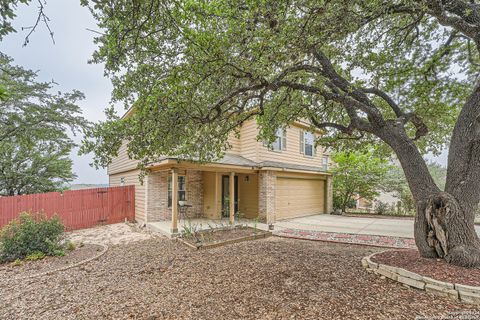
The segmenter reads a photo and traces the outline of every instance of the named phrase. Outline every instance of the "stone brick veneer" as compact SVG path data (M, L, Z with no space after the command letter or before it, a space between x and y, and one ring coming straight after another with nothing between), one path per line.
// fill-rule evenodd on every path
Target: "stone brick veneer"
M171 219L171 208L168 208L168 199L167 194L169 170L167 171L153 172L149 174L145 181L147 185L146 191L147 195L146 222L153 222ZM185 172L179 172L180 175L186 175L186 197L187 203L193 206L187 210L189 215L199 217L203 215L203 175L202 171L194 170L188 170Z
M147 177L146 184L147 182L146 190L147 194L146 205L147 203L146 212L146 222L154 222L164 220L166 216L168 210L167 203L167 182L169 171L162 171L160 172L154 172L150 173Z
M388 278L401 283L407 286L422 290L428 291L437 295L446 297L466 303L480 305L480 287L469 286L465 285L443 282L411 272L402 268L381 264L372 261L371 258L381 252L367 256L362 259L362 264L367 270L383 277Z
M186 197L187 203L192 205L193 207L188 209L188 216L203 217L203 172L196 170L187 170L186 175L186 184L187 182L186 191Z
M260 171L259 174L259 218L264 221L268 224L275 222L275 199L276 177L276 173L273 171Z

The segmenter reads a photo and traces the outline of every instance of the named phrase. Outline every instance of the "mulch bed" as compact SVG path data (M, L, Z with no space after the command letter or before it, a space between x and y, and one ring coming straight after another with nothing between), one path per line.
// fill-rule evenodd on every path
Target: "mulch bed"
M414 239L400 237L372 235L356 234L333 232L329 232L310 230L296 229L290 228L288 229L283 229L275 232L275 235L283 237L308 240L347 243L382 247L399 248L416 248Z
M263 238L267 232L261 230L248 227L236 227L238 228L217 229L201 231L198 233L197 238L199 238L200 242L197 242L197 240L191 237L185 237L181 239L198 248L205 247L218 246L224 244L228 244L239 241L246 240L254 240L253 238L256 236Z
M270 237L266 239L243 242L202 251L193 251L181 243L164 238L157 238L121 245L111 246L105 255L83 266L52 274L44 277L13 282L8 282L0 275L0 319L228 319L413 319L417 317L440 317L450 313L463 311L478 312L478 307L460 303L422 291L405 288L399 283L382 280L376 275L365 272L360 263L361 258L382 249L370 247Z
M440 259L428 259L420 256L418 250L391 250L375 255L372 259L372 261L383 264L402 268L412 272L438 280L451 283L455 283L473 286L480 286L480 268L465 268L451 265Z
M95 256L99 251L103 250L103 247L91 244L85 244L83 247L77 247L74 251L65 250L65 256L58 256L52 257L48 256L40 260L34 261L22 261L22 264L18 266L13 265L13 263L6 263L0 264L0 279L16 278L30 276L52 270L65 267Z

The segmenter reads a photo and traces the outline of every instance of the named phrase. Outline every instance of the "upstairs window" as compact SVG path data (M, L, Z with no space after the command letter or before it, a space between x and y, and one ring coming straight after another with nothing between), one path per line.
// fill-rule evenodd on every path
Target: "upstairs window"
M310 132L306 131L301 131L300 134L300 152L305 155L313 157L315 155L314 134Z
M275 151L279 151L286 150L286 130L282 128L278 128L275 135L276 138L272 144L271 143L270 149Z
M179 175L178 178L178 201L185 201L186 199L186 177L184 176ZM170 174L168 177L168 205L169 209L172 205L172 177Z

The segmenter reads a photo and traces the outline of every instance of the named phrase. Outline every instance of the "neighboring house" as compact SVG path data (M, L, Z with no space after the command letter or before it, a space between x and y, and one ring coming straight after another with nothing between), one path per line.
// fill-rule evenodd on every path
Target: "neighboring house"
M355 207L353 211L363 211L373 213L375 208L373 202L364 198L358 197L355 201Z
M354 211L362 211L371 213L375 213L376 209L376 206L380 203L386 204L390 207L395 207L400 200L396 196L394 192L382 192L372 201L359 197L356 199Z
M95 188L101 188L108 187L108 184L72 184L68 186L69 191L70 190L77 190Z
M235 214L252 219L256 218L269 224L282 219L322 213L330 213L332 209L332 176L326 172L330 161L327 153L314 146L314 135L308 131L307 123L297 122L284 130L278 130L277 139L270 148L257 139L258 127L255 120L251 120L241 125L239 138L232 135L229 141L231 148L222 159L213 163L199 164L180 160L166 156L148 168L148 174L141 185L138 178L137 161L133 161L128 158L125 144L119 149L119 154L108 168L110 186L136 185L136 220L142 224L167 220L171 221L171 232L177 232L178 201L185 202L190 206L187 211L189 217L215 219L227 217L233 220Z

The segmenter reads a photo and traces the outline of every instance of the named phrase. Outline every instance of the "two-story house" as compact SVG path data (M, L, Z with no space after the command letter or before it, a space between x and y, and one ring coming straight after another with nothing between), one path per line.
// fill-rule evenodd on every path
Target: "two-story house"
M228 218L232 221L237 216L259 220L271 224L278 220L321 213L330 213L332 209L332 176L326 172L330 161L328 155L314 145L315 135L308 130L308 125L299 121L287 128L278 130L275 142L270 147L257 139L259 129L255 120L251 120L241 125L239 138L232 135L229 141L232 147L221 160L213 163L199 164L166 157L148 168L148 174L140 184L137 163L128 158L125 145L120 149L119 154L108 168L110 186L136 185L136 218L139 223L144 224L161 221L171 221L171 232L178 232L178 206L187 204L189 217L213 219Z

